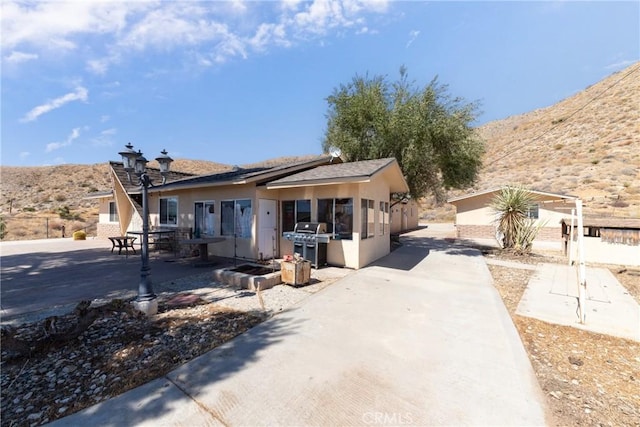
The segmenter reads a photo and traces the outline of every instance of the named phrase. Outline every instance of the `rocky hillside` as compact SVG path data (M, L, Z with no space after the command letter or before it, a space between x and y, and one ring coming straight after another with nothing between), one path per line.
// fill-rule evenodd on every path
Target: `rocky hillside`
M585 204L585 213L612 216L640 217L640 62L629 67L552 106L487 124L478 129L487 143L483 169L475 189L483 190L510 183L523 185L535 189L579 196Z

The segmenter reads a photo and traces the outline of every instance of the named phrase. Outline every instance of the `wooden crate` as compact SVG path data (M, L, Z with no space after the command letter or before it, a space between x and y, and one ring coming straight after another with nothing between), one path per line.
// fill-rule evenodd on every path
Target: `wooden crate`
M291 261L283 261L281 264L281 279L285 284L294 285L308 284L310 282L311 262L306 260L297 262Z

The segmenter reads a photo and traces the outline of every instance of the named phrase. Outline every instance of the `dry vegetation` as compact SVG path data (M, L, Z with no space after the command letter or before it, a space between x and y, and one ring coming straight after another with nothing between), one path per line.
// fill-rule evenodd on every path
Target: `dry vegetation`
M579 196L584 201L585 215L631 217L640 217L640 63L636 63L626 69L616 73L576 94L554 105L524 114L485 124L477 130L486 142L486 152L478 181L471 189L449 192L451 197L501 186L505 184L520 184L532 189ZM429 199L423 203L422 215L426 220L449 221L455 216L455 209L448 205L438 207Z
M546 396L547 404L553 415L554 425L633 426L640 425L640 343L624 339L553 324L514 314L533 271L489 265L495 286L503 299L524 344L541 387ZM612 267L612 271L635 299L640 302L639 273ZM534 256L520 261L531 263L555 261L551 259L541 259Z
M585 214L612 216L640 217L640 62L621 71L552 106L487 124L478 129L487 142L484 166L475 189L487 189L510 183L523 184L530 188L580 196L585 203Z

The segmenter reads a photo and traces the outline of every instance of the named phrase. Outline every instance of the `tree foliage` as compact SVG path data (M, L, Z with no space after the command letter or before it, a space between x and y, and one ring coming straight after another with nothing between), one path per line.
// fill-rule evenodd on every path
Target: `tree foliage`
M5 221L3 217L0 217L0 240L4 239L7 233L6 225Z
M420 198L431 191L439 202L444 201L446 189L467 187L475 181L484 151L484 144L470 125L477 117L478 107L476 103L467 103L461 98L454 98L449 95L447 86L439 84L436 77L423 89L409 81L406 67L401 67L399 81L390 83L383 77L355 76L350 83L335 89L327 99L329 106L327 127L323 143L323 151L328 152L330 147L339 147L346 162L391 157L396 158L407 180L412 198Z

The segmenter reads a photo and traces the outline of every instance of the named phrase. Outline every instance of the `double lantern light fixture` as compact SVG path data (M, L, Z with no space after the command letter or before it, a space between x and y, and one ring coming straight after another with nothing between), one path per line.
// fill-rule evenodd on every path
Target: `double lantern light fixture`
M123 165L128 177L130 183L132 183L131 172L135 173L142 190L142 223L141 262L141 276L138 288L138 295L134 304L137 309L148 315L152 315L157 313L157 297L154 293L152 287L152 283L149 277L150 273L148 248L149 224L148 189L153 183L147 172L146 166L148 161L143 155L141 151L135 151L132 144L128 143L125 150L119 153L122 157ZM155 159L160 164L160 172L162 176L162 184L166 184L166 178L170 170L170 164L173 160L168 155L167 150L162 150L161 155Z

